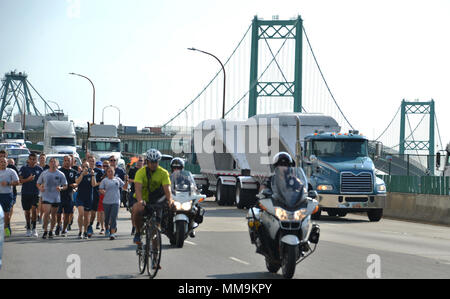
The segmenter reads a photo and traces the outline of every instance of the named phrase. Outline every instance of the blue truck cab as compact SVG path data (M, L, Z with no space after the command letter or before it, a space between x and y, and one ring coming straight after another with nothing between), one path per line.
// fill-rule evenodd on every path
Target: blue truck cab
M347 133L321 132L307 135L304 139L303 167L308 178L310 190L316 190L319 195L319 212L315 214L316 219L320 218L321 212L325 211L331 216L344 216L349 212L366 212L370 221L378 221L382 218L386 195L386 187L384 181L376 177L374 164L368 153L368 139L354 130Z

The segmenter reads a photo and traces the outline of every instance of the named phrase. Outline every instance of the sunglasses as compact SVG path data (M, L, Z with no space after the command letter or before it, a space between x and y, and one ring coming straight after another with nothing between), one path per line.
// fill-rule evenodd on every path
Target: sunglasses
M108 160L111 162L115 161L114 162L118 160L112 159Z

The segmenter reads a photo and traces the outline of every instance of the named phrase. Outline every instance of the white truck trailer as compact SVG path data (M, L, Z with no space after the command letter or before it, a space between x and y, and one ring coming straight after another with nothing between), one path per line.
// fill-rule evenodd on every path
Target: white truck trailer
M253 206L260 185L273 174L272 157L282 150L295 158L297 166L310 169L306 173L309 182L308 189L318 191L320 207L331 214L337 212L341 214L352 211L367 212L371 221L378 221L381 216L384 205L385 191L384 183L375 176L375 168L368 155L367 139L356 132L341 134L339 124L331 117L323 114L278 113L253 116L246 121L208 120L201 123L194 129L194 151L202 173L194 176L197 184L207 196L215 194L219 205L231 205L235 203L240 208ZM352 148L356 146L361 150L354 154L341 150L345 147ZM320 151L312 151L310 146L325 146L326 156ZM312 152L304 158L306 148ZM311 154L317 152L317 157ZM364 176L364 182L359 183ZM322 188L325 184L327 189ZM320 136L321 140L316 141Z
M22 124L19 122L5 122L4 126L4 130L2 132L2 142L7 143L16 143L23 147L25 146L25 132L22 128Z
M49 154L73 154L74 156L78 156L76 145L76 135L75 128L73 122L67 121L46 121L44 127L44 153Z

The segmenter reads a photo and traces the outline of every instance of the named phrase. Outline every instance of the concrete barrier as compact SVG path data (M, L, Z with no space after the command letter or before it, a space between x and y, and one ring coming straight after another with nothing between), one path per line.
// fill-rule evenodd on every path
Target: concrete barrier
M433 195L425 194L397 193L393 192L388 194L386 200L386 206L383 214L388 217L403 219L408 220L430 222L430 223L450 225L450 196Z

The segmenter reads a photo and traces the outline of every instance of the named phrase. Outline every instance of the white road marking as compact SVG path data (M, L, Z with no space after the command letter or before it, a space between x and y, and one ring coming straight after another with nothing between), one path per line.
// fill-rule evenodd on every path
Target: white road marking
M249 263L241 260L234 257L230 257L230 259L239 263L241 263L245 265L251 265Z
M193 242L188 241L184 241L185 243L196 246L197 244Z

